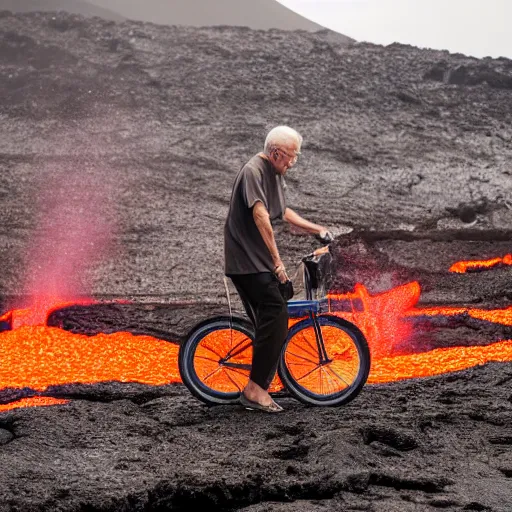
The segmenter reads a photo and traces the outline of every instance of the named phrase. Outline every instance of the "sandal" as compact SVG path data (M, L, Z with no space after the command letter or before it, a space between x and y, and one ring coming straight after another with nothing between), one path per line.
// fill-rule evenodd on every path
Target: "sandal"
M249 399L242 393L239 399L240 404L244 406L246 409L253 410L259 410L270 413L276 413L281 412L284 410L281 406L274 402L268 405L263 405L257 402L253 401Z

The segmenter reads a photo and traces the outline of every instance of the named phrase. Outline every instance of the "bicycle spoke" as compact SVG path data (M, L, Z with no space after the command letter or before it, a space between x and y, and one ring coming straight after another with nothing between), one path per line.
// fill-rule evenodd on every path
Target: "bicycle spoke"
M226 371L226 375L228 378L239 391L242 392L242 389L236 381L231 377L230 373Z
M234 368L230 367L228 368L224 367L224 369L226 372L230 372L229 371L242 376L246 377L249 375L250 371L251 370L241 370Z
M248 339L251 339L244 333L234 329L230 329L231 336L230 337L229 349L228 354L232 351L236 349L239 345L243 343Z
M326 394L324 391L324 382L323 375L326 373L324 367L322 367L320 368L319 377L319 382L320 394L324 395Z
M221 364L217 361L200 356L196 356L196 359L202 359L207 361L218 365L216 369L214 370L204 378L205 380L209 378L217 371L221 369L227 373L232 372L241 375L246 376L250 373L250 369L241 369L231 366L228 367Z
M313 355L311 356L317 358L319 357L316 345L316 342L314 346L308 339L307 339L305 334L305 330L301 331L303 339L304 339L305 343L312 351L310 355ZM301 347L304 351L304 352L308 353L308 352L305 348L301 346ZM315 336L316 338L316 333Z
M194 370L198 376L207 375L211 372L215 371L219 366L219 362L216 360L208 359L204 359L200 361L197 356L194 365Z
M353 383L354 378L352 376L351 382L349 383L330 366L325 370L331 372L341 381L348 387Z
M216 359L211 358L204 356L196 355L195 358L197 360L203 360L211 362L214 362L218 364L220 362Z
M319 370L318 375L318 381L316 385L311 386L312 382L308 385L308 389L311 389L319 394L324 396L336 393L344 389L339 384L339 382L334 379L332 375L330 375L327 366L319 366L317 369ZM302 380L309 375L305 375L304 377L297 380ZM314 370L309 373L312 374Z
M331 384L332 393L338 393L345 390L349 389L351 387L351 383L347 383L341 376L336 375L334 378L332 374L332 370L329 366L325 368L325 373L328 380Z
M316 367L309 372L299 378L295 379L298 381L302 380L310 375L316 371L322 366L318 365Z
M299 359L300 359L310 362L308 363L312 363L315 361L312 361L303 356L290 351L287 351L287 355L291 355ZM298 364L296 363L291 363L294 364ZM314 358L317 359L317 357Z
M324 366L324 373L329 380L334 383L334 388L335 392L350 387L350 384L342 377L336 373L333 369L328 366ZM344 385L345 383L345 388L339 386L339 381L343 382ZM338 380L336 380L333 376L328 373L331 372L336 376Z
M205 377L201 380L206 383L207 380L211 378L214 374L220 372L218 371L222 370L222 366L219 365L216 369L211 372Z
M335 374L338 378L347 384L347 386L350 385L344 379L344 378L335 371L331 364L329 367L330 371ZM355 374L349 371L348 373L352 380L352 382L354 381L356 377L358 372L356 370Z
M313 369L300 377L295 377L296 381L302 383L309 378L307 383L301 384L306 386L306 389L309 389L321 395L326 395L334 393L339 391L339 386L334 383L334 386L329 384L326 388L326 384L324 376L328 378L332 382L334 382L333 378L329 375L327 373L324 366L318 365ZM318 377L312 381L311 378L315 372L318 372Z
M302 339L303 343L296 340L293 340L290 344L292 343L296 346L306 354L316 361L317 359L320 360L316 344L313 344L308 338L305 333L306 329L300 332ZM328 358L328 348L331 344L326 342L324 337L323 344ZM350 345L346 347L341 353L337 353L336 356L341 356L351 349ZM298 358L306 358L294 352L289 353ZM324 330L321 334L325 335ZM307 351L307 348L312 349Z
M246 338L227 353L225 358L226 360L236 356L248 349L252 344L252 340L250 338L246 337ZM248 343L237 351L233 352L235 350L247 340L249 340L249 343Z
M219 359L222 359L222 357L220 354L210 347L205 343L201 342L201 344L199 344L198 349L202 349L207 350L211 352L216 355Z
M237 338L243 337L240 341L226 353L224 352L226 333L227 329L224 331L219 331L206 335L198 346L198 349L203 349L212 353L219 359L228 359L236 356L245 350L251 345L252 341L248 336L238 330L230 329L231 332L235 334ZM233 335L229 344L232 344ZM222 350L225 355L220 354Z
M329 394L329 386L326 392L326 382L324 377L325 373L324 368L320 367L316 375L314 376L314 380L310 380L310 385L307 387L318 394L323 395Z
M293 341L294 348L302 351L306 355L299 354L289 348L286 351L287 356L292 356L298 359L303 359L301 360L307 361L311 363L315 363L319 361L318 353L313 354L303 349L305 348L297 343L298 342ZM287 347L289 347L293 344L290 342ZM291 364L297 364L296 362Z

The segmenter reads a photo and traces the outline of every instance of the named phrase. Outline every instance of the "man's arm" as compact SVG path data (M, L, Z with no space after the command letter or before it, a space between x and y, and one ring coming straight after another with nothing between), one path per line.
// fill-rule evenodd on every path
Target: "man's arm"
M276 268L275 272L280 282L286 282L288 278L277 248L269 214L265 206L261 201L257 201L253 208L253 217L256 225L271 255L274 265Z
M303 218L293 210L290 208L286 208L283 217L286 221L295 226L304 229L310 233L316 234L320 234L328 232L327 228L323 226L310 222Z

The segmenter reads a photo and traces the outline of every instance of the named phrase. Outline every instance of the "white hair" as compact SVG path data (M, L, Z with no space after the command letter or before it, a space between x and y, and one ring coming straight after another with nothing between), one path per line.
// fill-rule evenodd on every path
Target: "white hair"
M264 146L264 153L270 156L270 152L274 149L282 147L284 145L288 145L291 143L297 143L300 149L303 138L297 131L287 126L277 126L271 130L267 135Z

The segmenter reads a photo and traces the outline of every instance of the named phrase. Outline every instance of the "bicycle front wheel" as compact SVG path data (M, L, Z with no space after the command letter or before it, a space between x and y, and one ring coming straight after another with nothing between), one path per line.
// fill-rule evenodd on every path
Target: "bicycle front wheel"
M252 325L243 318L217 317L205 321L194 328L180 347L178 356L179 370L183 382L194 396L208 405L226 405L236 402L249 379L252 360L252 348L254 337Z
M332 315L317 316L318 325L323 340L324 354L312 318L307 318L292 326L282 351L279 367L279 376L291 395L300 401L309 405L324 406L340 406L354 399L360 392L367 380L370 368L370 352L364 335L354 324Z

